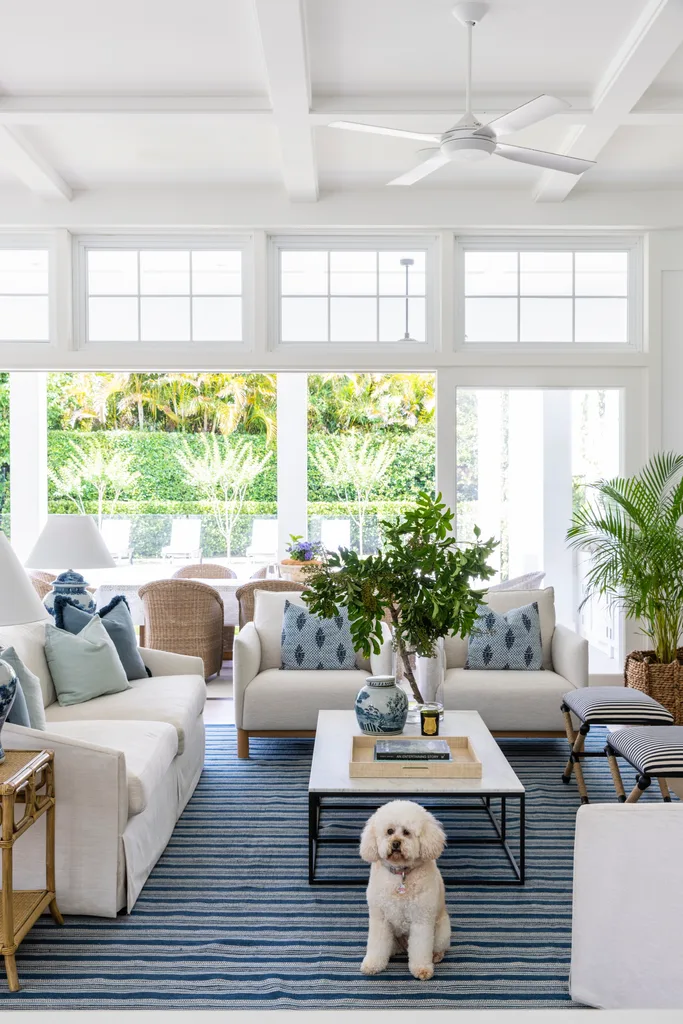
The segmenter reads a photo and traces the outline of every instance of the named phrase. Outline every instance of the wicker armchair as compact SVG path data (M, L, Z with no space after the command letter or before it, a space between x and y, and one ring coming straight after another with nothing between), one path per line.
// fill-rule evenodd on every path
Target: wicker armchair
M214 563L198 563L182 567L172 574L172 579L190 578L199 579L203 578L212 579L237 579L237 574L230 568ZM223 634L223 654L224 660L232 660L235 631L235 627L231 625L224 625Z
M231 568L220 565L216 563L191 564L193 565L184 566L174 572L171 578L176 579L182 578L197 579L207 578L210 579L236 579L237 575Z
M284 580L259 580L248 582L238 588L235 595L239 606L239 625L241 630L247 622L253 621L254 615L254 592L258 590L281 591L302 591L306 590L305 585Z
M223 640L224 608L222 599L215 589L205 584L189 580L168 579L151 582L140 588L139 595L143 602L146 623L145 646L155 649L201 657L203 661L205 678L220 673L223 659Z
M56 578L55 574L43 571L35 570L27 570L33 586L42 601L52 589L52 583Z

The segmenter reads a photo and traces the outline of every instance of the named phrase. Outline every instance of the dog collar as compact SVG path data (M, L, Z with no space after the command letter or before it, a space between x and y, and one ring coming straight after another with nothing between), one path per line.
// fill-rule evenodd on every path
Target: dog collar
M384 864L391 874L398 875L402 877L399 885L395 891L398 894L403 895L407 891L405 885L405 878L413 869L412 867L408 868L401 868L393 866L385 861Z

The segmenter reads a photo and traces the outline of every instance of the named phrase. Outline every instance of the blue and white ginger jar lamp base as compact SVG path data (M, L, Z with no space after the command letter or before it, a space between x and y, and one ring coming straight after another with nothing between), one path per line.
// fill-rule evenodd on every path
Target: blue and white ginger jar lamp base
M17 678L12 668L7 662L0 660L0 732L3 726L12 706L16 694L17 686ZM0 742L0 764L5 761L5 754Z
M408 699L404 691L398 687L394 676L377 676L368 678L356 697L355 710L357 721L362 732L371 735L394 735L402 733L405 725L408 711Z
M44 598L44 605L50 615L54 618L54 603L56 596L61 595L68 597L81 608L85 611L93 613L96 608L92 595L86 590L87 582L82 575L72 570L67 570L56 577L52 584L53 589Z

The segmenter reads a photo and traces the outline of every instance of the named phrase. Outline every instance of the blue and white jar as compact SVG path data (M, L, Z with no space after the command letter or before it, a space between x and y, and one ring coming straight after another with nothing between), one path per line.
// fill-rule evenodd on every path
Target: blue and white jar
M12 667L6 662L0 659L0 732L11 709L16 694L17 686L17 679ZM0 742L0 764L5 761L5 754Z
M54 617L54 603L56 596L61 595L68 597L83 610L94 613L96 606L91 593L86 590L87 583L82 575L72 570L67 570L56 577L52 584L53 589L44 597L44 605L50 615Z
M395 676L377 676L368 678L356 697L355 710L357 721L362 732L371 735L393 735L402 733L405 725L408 711L408 700L404 691L397 686Z

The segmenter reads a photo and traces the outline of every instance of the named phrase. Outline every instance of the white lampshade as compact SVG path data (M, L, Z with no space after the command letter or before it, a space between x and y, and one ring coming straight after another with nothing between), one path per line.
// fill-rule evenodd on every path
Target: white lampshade
M0 626L15 625L37 621L47 617L47 612L30 579L12 548L4 533L0 532Z
M62 514L49 516L36 544L25 562L26 567L51 571L58 573L70 569L113 568L116 564L92 518L85 515Z

